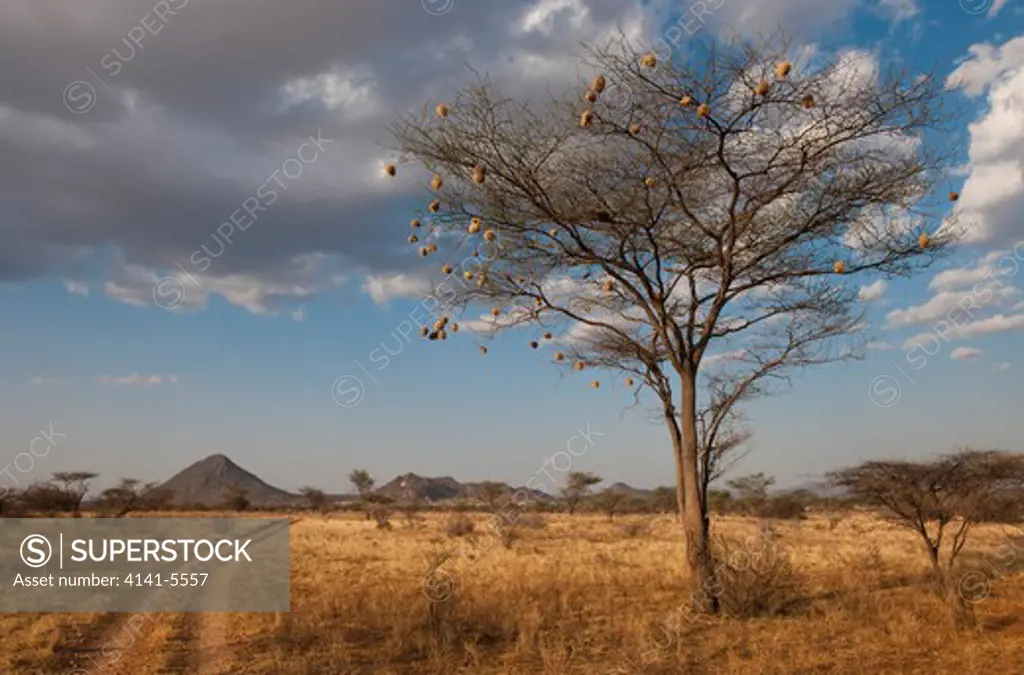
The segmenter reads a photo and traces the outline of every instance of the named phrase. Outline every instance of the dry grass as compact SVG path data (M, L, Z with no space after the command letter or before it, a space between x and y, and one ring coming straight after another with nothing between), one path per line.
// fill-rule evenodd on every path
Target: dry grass
M428 515L422 526L382 531L359 515L306 519L292 527L292 612L288 614L232 614L201 618L153 614L142 645L106 673L204 672L281 674L358 673L572 674L577 673L1024 673L1024 580L1013 569L1017 562L995 552L1005 543L1000 527L982 527L973 534L968 563L995 578L990 596L976 605L980 630L956 633L945 608L926 588L924 557L912 534L863 514L848 515L830 527L828 516L773 524L771 543L766 549L754 520L727 517L714 523L733 583L729 615L710 621L692 619L684 610L691 592L683 572L681 534L673 518L624 518L612 525L599 516L549 517L545 528L518 528L510 549L501 543L483 515L473 515L474 532L454 539L446 534L447 515ZM102 640L105 617L97 615L0 615L5 649L0 651L0 672L51 673L68 672L68 643ZM739 618L753 601L734 595L758 594L771 590L756 616ZM649 522L642 536L632 536L619 526L632 520ZM452 594L441 603L429 600L423 586L427 578L432 596Z

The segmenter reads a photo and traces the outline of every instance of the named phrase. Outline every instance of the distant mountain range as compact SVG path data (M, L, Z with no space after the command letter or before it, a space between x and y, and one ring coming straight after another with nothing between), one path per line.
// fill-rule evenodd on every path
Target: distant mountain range
M202 505L212 507L223 504L230 490L245 490L252 505L256 507L280 507L300 504L304 501L303 497L271 485L238 465L225 455L215 454L192 464L159 486L174 493L173 504L180 506ZM526 491L533 503L554 502L557 498L543 491L493 482L461 482L451 477L424 477L408 472L375 489L372 493L396 502L418 501L430 504L441 504L458 501L503 502L520 490ZM652 490L635 488L620 481L607 487L605 491L621 493L631 499L650 500L654 495ZM352 501L359 497L351 494L334 494L327 497L332 501ZM814 485L814 491L822 494L821 485Z
M270 507L294 505L304 501L303 497L268 484L224 455L214 454L189 466L157 487L173 492L173 504L180 506L204 505L210 507L223 504L228 493L233 490L245 490L251 505L258 507ZM503 483L473 482L461 483L451 477L423 477L408 472L373 490L374 494L398 502L415 500L430 503L441 503L462 500L487 501L497 495L504 500L520 489L527 491L532 501L554 501L553 497L542 491L524 488L514 488ZM358 498L353 494L327 495L332 501L350 501Z

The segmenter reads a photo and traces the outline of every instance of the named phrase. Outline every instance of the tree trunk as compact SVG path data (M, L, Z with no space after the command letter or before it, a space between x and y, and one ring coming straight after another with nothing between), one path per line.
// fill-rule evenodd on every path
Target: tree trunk
M976 616L972 605L965 600L958 583L952 564L947 570L942 567L939 557L939 548L926 539L926 546L932 568L936 593L948 606L951 613L954 626L957 630L968 630L974 628L977 624Z
M694 378L684 373L681 386L682 392L680 411L680 449L677 453L677 478L681 478L677 487L683 496L683 527L686 538L687 562L695 588L693 599L694 612L709 614L718 613L720 590L717 585L709 534L709 522L706 516L706 505L700 497L699 463L696 412L696 394Z

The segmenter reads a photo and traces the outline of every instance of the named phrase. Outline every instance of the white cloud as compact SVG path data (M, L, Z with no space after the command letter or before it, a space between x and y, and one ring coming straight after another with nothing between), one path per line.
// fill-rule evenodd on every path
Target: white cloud
M706 3L706 8L709 12L713 7L719 7L714 12L716 21L749 35L761 31L770 31L780 26L784 27L790 35L796 36L809 34L819 28L845 19L862 0L834 0L828 3L817 0L729 0L720 1ZM682 8L696 7L695 3L684 2ZM678 9L679 3L672 3Z
M102 384L120 386L156 386L164 384L178 384L178 376L174 374L164 375L154 374L146 376L133 371L130 374L121 376L102 376L97 380Z
M995 333L1024 330L1024 314L1006 315L999 314L988 318L964 324L947 331L940 337L936 331L922 332L907 339L903 344L904 350L942 340L946 341L967 339Z
M390 275L368 275L362 289L367 292L376 304L383 305L394 299L407 298L423 298L429 295L432 289L430 281L426 276L410 274L394 274Z
M707 367L712 367L720 364L742 360L746 354L746 352L742 350L737 350L732 352L725 352L713 354L706 357L702 360L702 366Z
M986 334L1024 330L1024 314L1010 315L1008 316L1000 314L983 320L977 321L968 324L957 331L957 335L965 339Z
M876 10L895 24L898 24L915 16L920 13L920 8L915 0L879 0Z
M85 296L89 296L89 288L87 283L82 281L66 280L64 284L68 292Z
M69 380L63 378L35 376L30 379L31 384L38 386L68 384Z
M987 279L991 279L1002 272L1002 268L997 267L999 260L1008 254L1012 259L1012 252L1005 254L999 251L993 251L985 256L975 265L945 270L936 274L929 284L929 288L936 291L966 290Z
M537 32L549 37L555 28L557 19L565 16L574 27L578 29L586 18L590 9L580 0L539 0L533 7L525 11L517 28L524 33Z
M384 106L377 92L378 85L369 69L361 68L346 70L335 68L311 77L300 77L285 83L280 90L282 104L285 109L313 101L317 101L329 111L338 112L346 121L356 121L370 119L378 115L384 110Z
M990 19L994 18L1005 5L1007 4L1008 0L993 0L992 4L988 11L986 15L987 18Z
M1024 210L1024 92L1024 36L1018 36L998 46L987 44L975 44L970 47L968 56L947 79L947 86L961 89L967 97L975 98L986 95L986 103L979 115L968 127L970 142L968 151L970 172L964 184L959 201L960 220L964 223L964 240L969 243L1019 241L1024 230L1024 223L1018 215Z
M980 358L983 354L983 351L979 349L964 347L959 347L951 351L950 358L954 360L972 360Z
M988 287L976 293L972 291L950 291L938 293L922 305L890 311L886 316L889 326L905 326L947 319L981 308L994 308L1006 300L1011 299L1020 294L1018 289L1011 287ZM987 303L980 302L991 293Z
M888 285L884 279L880 279L870 284L860 288L859 295L860 300L867 302L877 301L883 296Z
M1012 365L1008 362L1004 362L999 364L996 368L997 372L1005 372L1009 370Z
M219 295L232 304L255 314L267 316L289 316L298 321L305 317L304 310L290 306L297 301L310 299L320 292L336 286L342 279L336 275L329 279L325 278L326 258L318 253L305 256L297 256L287 265L271 274L227 274L219 276L181 273L162 275L155 270L138 265L123 264L114 272L114 280L105 283L105 293L110 298L139 307L155 305L175 311L193 311L205 308L212 294Z

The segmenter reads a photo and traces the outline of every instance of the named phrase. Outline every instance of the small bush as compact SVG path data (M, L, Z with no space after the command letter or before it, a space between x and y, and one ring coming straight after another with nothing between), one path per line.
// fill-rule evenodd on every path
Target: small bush
M498 540L506 549L510 549L515 541L519 539L519 534L516 527L499 517L494 517L489 524L489 528Z
M760 509L760 513L761 517L766 518L789 520L802 520L806 518L806 508L804 503L797 498L787 495L782 495L766 500Z
M539 530L547 527L547 521L540 513L524 513L516 520L516 525L525 528Z
M462 537L473 533L475 528L473 521L462 513L453 513L449 518L445 526L445 532L450 537Z
M393 527L390 521L392 514L390 511L383 509L374 509L371 514L376 523L378 529L389 530Z
M792 610L801 596L803 580L790 561L789 557L769 535L759 533L742 544L722 538L716 542L715 550L717 582L721 591L719 599L723 613L742 618L783 615Z
M621 532L628 538L636 538L647 534L650 529L650 524L646 521L636 520L620 525Z

